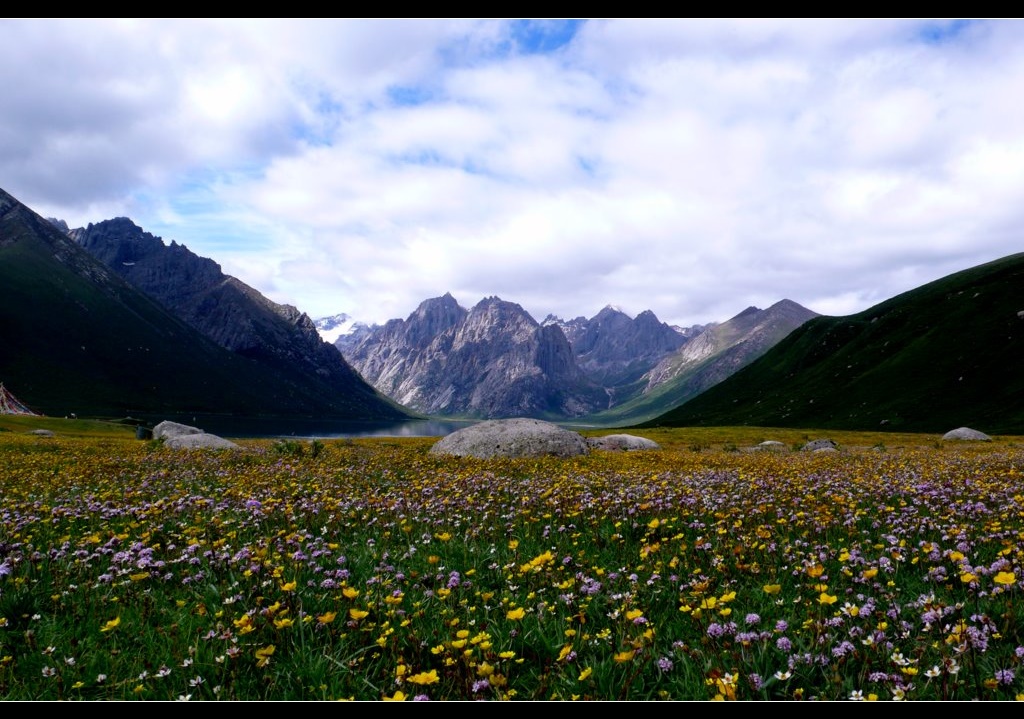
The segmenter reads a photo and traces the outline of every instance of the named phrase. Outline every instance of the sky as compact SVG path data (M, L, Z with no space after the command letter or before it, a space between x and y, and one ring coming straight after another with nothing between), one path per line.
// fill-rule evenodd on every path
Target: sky
M519 304L535 318L593 316L607 304L683 326L724 321L746 308L790 299L824 315L849 315L940 277L1024 250L1024 23L1019 21L889 20L77 20L0 20L0 187L40 214L78 227L123 215L168 243L178 241L276 302L294 305L314 319L343 312L369 324L408 316L422 301L449 292L467 309L490 295Z

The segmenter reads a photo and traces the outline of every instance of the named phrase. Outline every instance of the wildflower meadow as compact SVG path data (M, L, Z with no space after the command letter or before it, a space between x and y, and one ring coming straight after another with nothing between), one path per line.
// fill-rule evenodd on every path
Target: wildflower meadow
M244 451L177 451L129 438L38 437L0 431L0 697L10 700L1009 700L1024 699L1024 446L1004 439L991 443L943 443L927 437L901 446L844 447L832 453L746 451L734 444L673 441L671 432L654 436L665 448L655 452L599 453L572 459L476 460L430 456L430 440L244 441Z

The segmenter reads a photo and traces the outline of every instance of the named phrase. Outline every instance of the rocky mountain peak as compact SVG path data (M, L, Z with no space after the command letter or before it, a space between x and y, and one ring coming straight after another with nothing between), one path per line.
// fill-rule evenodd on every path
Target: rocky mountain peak
M578 416L602 407L606 400L603 391L585 378L576 366L570 345L558 325L541 326L519 305L490 295L466 311L448 294L425 302L406 320L392 320L345 350L347 358L360 373L380 391L403 404L426 413L461 414L486 418L525 416Z

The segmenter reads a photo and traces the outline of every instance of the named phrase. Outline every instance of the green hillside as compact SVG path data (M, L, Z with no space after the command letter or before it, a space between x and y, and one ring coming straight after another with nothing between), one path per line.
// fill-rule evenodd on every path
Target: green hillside
M965 425L990 433L1024 434L1024 375L1019 371L1024 345L1024 287L1024 256L1023 252L951 275L848 317L817 317L802 326L751 365L682 405L640 426L687 426L750 425L871 430L880 428L907 431L940 432Z
M35 411L53 415L123 416L133 412L194 412L248 415L315 416L361 419L403 418L407 416L364 385L348 393L329 392L315 377L291 375L223 349L169 314L164 308L123 281L43 219L0 190L0 286L3 292L0 315L0 382Z

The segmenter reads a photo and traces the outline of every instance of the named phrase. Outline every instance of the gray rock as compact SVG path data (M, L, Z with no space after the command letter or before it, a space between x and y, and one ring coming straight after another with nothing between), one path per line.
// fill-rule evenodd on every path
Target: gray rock
M950 431L943 435L943 440L985 441L991 441L991 437L979 431L966 427L961 427Z
M203 434L203 430L198 428L170 421L162 421L153 428L153 439L167 439L186 435Z
M754 451L769 451L780 452L786 450L786 446L782 441L768 440L760 443L754 447Z
M242 449L239 445L215 435L207 433L198 428L170 421L163 421L155 426L153 430L153 439L162 440L165 447L176 449Z
M457 431L441 439L430 450L431 454L484 458L501 457L532 457L553 456L566 457L587 454L589 450L586 440L579 434L545 421L525 418L485 421Z
M828 450L837 450L838 446L833 440L825 438L826 439L819 439L808 442L801 448L801 451L807 451L812 452L825 449Z
M613 451L627 451L656 450L661 449L659 444L647 438L626 434L614 434L600 437L591 437L586 439L587 444L591 449Z
M53 431L47 429L43 429L38 429L32 430L28 433L40 437L54 437L55 435Z
M164 446L173 449L242 449L239 445L213 434L200 433L198 434L185 434L169 437L164 440Z

